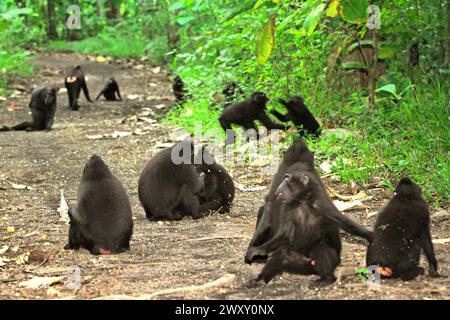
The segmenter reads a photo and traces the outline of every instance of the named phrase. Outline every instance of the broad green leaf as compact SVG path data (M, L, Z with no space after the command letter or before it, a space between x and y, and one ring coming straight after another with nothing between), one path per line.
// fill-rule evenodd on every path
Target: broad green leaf
M269 19L265 24L263 28L257 38L256 49L256 55L257 61L261 66L268 59L273 48L275 39L274 36L277 12L275 12Z
M303 30L308 36L312 34L314 31L318 23L325 8L325 4L319 4L315 9L308 14L303 25Z
M20 15L29 15L33 13L33 10L30 8L16 8L18 9L13 9L6 12L7 13L2 14L2 17L7 20L9 20Z
M224 21L225 22L226 22L241 14L254 8L254 7L257 2L257 0L253 0L255 1L246 2L241 6L233 9L226 17Z
M180 17L176 19L176 22L181 26L183 26L187 24L191 21L195 19L195 17L193 16L182 16L184 17Z
M397 95L396 86L395 84L388 84L380 88L376 89L376 92L387 92L395 96Z
M260 8L267 0L259 0L254 4L253 8L256 9Z
M364 267L357 269L356 272L357 274L361 274L364 275L368 274L368 269Z
M344 21L354 24L361 24L367 20L367 9L369 5L368 0L341 0L338 11Z
M360 42L361 46L373 46L373 40L361 40L359 43L357 42L352 43L347 49L348 54L349 53L356 49L359 45Z
M339 4L339 0L331 0L328 5L326 12L326 15L329 17L335 17L338 13L337 9Z
M170 5L170 9L173 11L179 10L179 9L183 8L184 2L183 0L181 1L179 1L174 3Z
M367 69L367 67L364 63L356 61L350 61L342 63L342 67L345 69Z
M395 51L393 48L389 47L383 47L379 49L378 54L378 58L381 59L387 59L391 58L395 56Z
M5 30L9 27L9 24L7 20L0 19L0 32L1 32Z

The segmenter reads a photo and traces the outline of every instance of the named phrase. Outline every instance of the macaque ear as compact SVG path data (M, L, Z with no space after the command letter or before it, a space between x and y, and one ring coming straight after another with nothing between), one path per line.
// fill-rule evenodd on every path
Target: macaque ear
M309 176L305 175L301 178L302 183L305 185L305 186L309 184L310 180Z

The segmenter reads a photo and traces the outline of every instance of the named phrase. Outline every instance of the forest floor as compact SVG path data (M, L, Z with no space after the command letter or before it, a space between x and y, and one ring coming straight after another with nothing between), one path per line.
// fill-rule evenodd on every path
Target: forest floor
M143 298L166 299L173 298L196 299L450 299L450 278L445 277L433 279L427 273L413 281L383 280L379 290L368 290L365 283L356 276L355 270L364 265L366 242L343 233L342 266L336 271L339 281L328 287L310 290L308 284L317 277L285 274L274 279L270 284L251 289L246 286L247 281L257 275L262 265L244 265L244 254L255 228L256 213L267 191L237 191L233 207L228 215L213 215L197 221L187 218L178 222L148 222L138 199L137 186L139 175L148 160L159 151L158 144L170 142L172 128L166 124L137 121L133 116L141 113L143 108L149 108L157 113L166 111L173 103L170 83L164 69L133 61L98 62L95 58L73 54L39 53L34 60L39 72L31 79L17 79L11 87L16 90L11 96L0 98L0 124L11 125L29 118L28 99L35 84L56 84L63 88L64 71L75 64L82 65L88 77L88 85L93 99L110 76L114 75L120 84L125 101L114 103L99 102L89 105L83 96L80 101L82 107L79 112L69 111L66 93L60 92L54 129L50 132L17 132L0 134L0 299L48 299ZM62 188L69 205L75 202L77 189L84 165L92 154L100 154L126 187L130 197L135 225L130 251L119 255L94 256L85 250L75 251L62 250L67 240L68 225L60 220L57 212ZM387 203L392 194L380 188L367 188L364 208L346 211L347 215L370 229L376 217L374 213ZM259 167L236 167L228 167L236 182L246 186L269 186L270 176L261 175ZM449 238L450 222L448 211L432 209L432 239ZM450 275L450 242L434 244L441 275ZM81 269L81 287L77 290L70 289L66 283L72 265ZM351 188L325 177L325 183L344 195L352 195ZM36 289L38 282L51 279L46 277L61 277L59 282ZM138 133L116 138L99 136L115 131ZM426 261L422 257L422 265L428 270Z

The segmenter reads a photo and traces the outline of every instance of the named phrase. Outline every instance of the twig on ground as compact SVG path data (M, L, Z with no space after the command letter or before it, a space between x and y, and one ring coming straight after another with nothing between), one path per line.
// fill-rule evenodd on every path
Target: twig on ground
M228 274L220 278L211 282L206 283L202 285L194 286L196 285L191 286L176 288L171 288L162 290L149 294L145 294L135 297L136 296L120 295L114 295L96 298L93 300L148 300L153 299L157 297L162 296L173 294L177 294L204 291L219 288L227 287L231 287L235 282L236 276L232 274Z

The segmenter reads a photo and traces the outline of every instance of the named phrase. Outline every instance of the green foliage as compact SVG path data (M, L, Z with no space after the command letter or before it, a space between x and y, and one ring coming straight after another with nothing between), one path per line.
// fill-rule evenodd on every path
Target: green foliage
M57 41L48 42L47 1L25 1L26 8L18 8L15 0L0 1L0 70L3 81L27 71L26 55L21 48L45 47L51 50L69 50L86 53L122 57L139 57L146 54L153 63L168 63L172 72L181 75L193 97L184 107L175 109L167 118L167 122L185 127L192 132L196 122L201 121L204 130L220 129L217 120L222 107L217 100L225 83L230 80L239 81L247 95L256 90L265 91L272 100L291 95L303 95L308 106L325 128L332 125L337 130L325 130L320 139L309 139L308 143L316 152L318 162L327 161L332 163L332 171L345 183L352 181L360 183L376 182L391 188L402 175L409 175L422 186L426 197L441 205L449 200L450 171L447 158L450 145L448 125L448 42L448 11L445 1L427 1L405 0L369 3L381 5L382 27L377 32L377 42L365 39L368 0L307 0L303 1L245 0L208 1L204 0L176 0L124 1L86 0L81 3L83 29L69 32L65 27L66 9L71 1L54 1ZM378 49L378 58L386 61L388 73L378 78L375 106L369 108L367 90L351 85L356 74L373 70L362 61L345 59L351 52L376 45ZM408 59L408 48L418 42L420 50L420 66L411 68ZM283 107L273 101L268 107L283 111ZM108 16L117 11L119 16ZM293 136L288 136L286 141L292 141Z
M311 11L305 19L305 21L303 25L303 31L309 36L313 33L320 19L325 8L325 5L321 3L312 11Z
M273 33L276 45L267 47L272 58L261 67L260 63L269 55L253 54L253 48L261 42L261 34L267 36L267 44L271 43L270 32L263 33L268 24L267 19L274 10L251 1L245 1L231 11L224 5L211 6L215 16L203 15L201 19L183 26L179 34L190 33L191 37L181 39L180 51L171 63L172 69L184 79L195 99L187 104L185 109L176 109L166 120L191 130L196 121L207 123L207 127L220 129L216 120L219 114L220 107L215 106L212 97L218 95L226 81L232 79L241 83L247 94L256 89L265 91L273 101L289 94L300 94L305 96L307 104L323 125L328 122L336 122L351 135L325 134L319 139L308 141L320 161L334 159L332 170L345 182L367 183L377 181L389 188L403 175L409 175L422 185L427 198L433 198L437 204L448 201L449 169L445 156L448 152L449 138L446 111L446 103L448 87L445 82L429 82L426 72L416 76L422 79L415 89L408 77L398 72L407 61L397 59L402 49L390 40L382 43L378 53L380 58L392 60L390 73L378 81L378 103L375 110L368 107L364 91L355 92L353 88L327 80L324 73L330 53L349 36L338 27L347 21L361 24L367 17L367 7L355 2L340 1L342 8L337 8L338 1L332 1L342 16L340 22L324 20L322 2L308 0L295 11L286 4L278 8L277 25ZM368 69L364 62L351 61L340 64L343 69ZM371 40L362 39L359 43L363 46L374 45ZM360 45L355 41L344 52L350 52ZM383 21L383 26L390 28L397 21ZM220 24L216 24L216 16L228 17ZM269 108L282 109L278 104L270 103ZM328 8L327 16L333 16L333 10ZM414 5L409 0L401 5Z
M365 22L367 18L367 9L370 3L366 0L340 0L339 9L342 19L347 22L355 24L360 24Z
M265 24L262 30L259 34L256 40L256 57L259 64L263 65L266 60L268 59L273 48L275 39L274 38L275 27L277 12L273 13Z
M74 41L69 43L65 41L55 41L48 44L47 49L53 51L67 51L78 52L88 54L96 54L117 57L138 57L144 55L145 51L145 45L141 40L143 35L139 35L138 30L130 30L119 27L114 28L108 28L107 31L103 32L96 37L89 38L79 41Z

